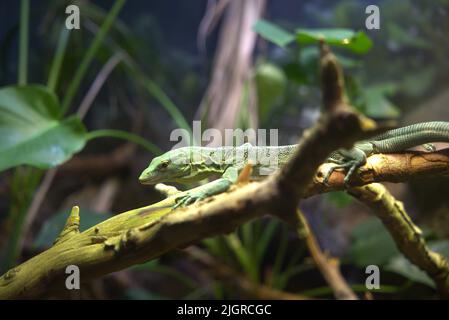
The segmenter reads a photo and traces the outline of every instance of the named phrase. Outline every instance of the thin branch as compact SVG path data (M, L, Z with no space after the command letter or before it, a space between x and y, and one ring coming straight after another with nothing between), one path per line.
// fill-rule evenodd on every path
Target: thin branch
M97 75L89 89L88 93L84 97L77 111L77 113L82 120L88 111L99 92L103 86L106 80L117 65L122 61L124 56L122 52L117 52L110 58Z
M206 11L200 23L197 36L197 46L200 52L204 54L206 53L206 38L215 27L223 13L228 5L230 0L218 0L218 4L216 0L208 0L207 5Z
M440 254L433 251L428 248L423 237L420 229L415 225L407 214L402 203L394 198L383 185L375 183L363 187L351 188L350 193L373 210L374 214L380 218L386 228L392 236L398 248L410 261L428 274L435 282L439 295L443 298L449 298L449 262Z
M316 265L329 285L333 290L335 298L347 300L358 300L357 296L350 287L342 275L339 268L339 264L337 259L329 259L322 251L313 233L312 232L307 220L300 210L298 208L296 215L296 222L297 232L300 238L304 238L306 242L309 251Z
M34 221L44 200L45 200L47 194L56 175L58 168L52 168L46 172L43 179L41 183L37 189L35 194L26 214L24 224L22 228L21 237L20 244L19 242L18 248L23 248L23 246L26 236L31 225Z

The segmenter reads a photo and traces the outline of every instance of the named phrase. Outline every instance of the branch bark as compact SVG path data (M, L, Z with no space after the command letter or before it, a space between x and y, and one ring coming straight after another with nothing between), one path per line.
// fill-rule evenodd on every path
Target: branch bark
M376 154L369 157L366 164L357 171L352 178L350 182L350 186L361 186L376 182L404 182L416 178L439 176L449 174L449 149L433 152L409 152L398 154ZM325 163L320 166L316 175L305 191L303 195L306 198L317 194L346 189L343 182L344 176L344 171L336 171L331 175L327 184L322 183L326 172L335 164L329 163Z

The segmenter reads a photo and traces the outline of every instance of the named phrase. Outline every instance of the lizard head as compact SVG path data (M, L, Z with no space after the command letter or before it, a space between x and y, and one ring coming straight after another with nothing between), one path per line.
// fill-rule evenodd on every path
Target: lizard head
M141 184L155 184L163 182L179 182L181 183L186 182L191 175L191 168L190 164L191 156L191 148L185 147L166 152L162 155L155 158L151 161L149 165L140 175L139 180Z

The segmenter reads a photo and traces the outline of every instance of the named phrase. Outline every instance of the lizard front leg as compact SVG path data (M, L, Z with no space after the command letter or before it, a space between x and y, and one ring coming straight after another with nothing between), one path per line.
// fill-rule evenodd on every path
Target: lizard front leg
M176 204L173 208L183 207L188 205L199 201L213 195L219 194L228 190L231 185L237 181L238 175L238 169L234 167L230 167L226 169L222 177L218 179L208 183L198 188L193 191L189 191L184 195L176 199Z

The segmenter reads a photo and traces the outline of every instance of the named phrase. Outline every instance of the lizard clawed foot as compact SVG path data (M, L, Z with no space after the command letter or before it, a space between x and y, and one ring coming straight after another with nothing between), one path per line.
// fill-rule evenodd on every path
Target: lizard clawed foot
M344 183L345 187L348 187L349 185L350 180L355 171L361 164L357 161L352 160L354 161L349 161L345 163L338 164L330 168L323 179L323 183L328 186L328 182L330 177L335 170L338 169L344 169L349 168L347 173L345 175L344 179Z
M200 192L193 192L191 193L187 193L187 194L176 199L176 203L173 207L173 209L174 209L187 206L193 203L199 202L201 200L207 197L206 193Z
M330 168L325 175L323 179L323 184L328 185L328 182L330 177L335 170L336 168L336 166L334 166Z
M349 187L349 183L352 176L358 167L360 167L361 164L355 161L351 161L348 166L349 168L344 178L344 185L347 189Z
M323 179L323 183L326 185L328 185L328 182L330 177L335 170L339 169L343 169L347 168L352 165L350 164L352 163L348 162L346 163L338 164L334 166L331 167L326 174Z

